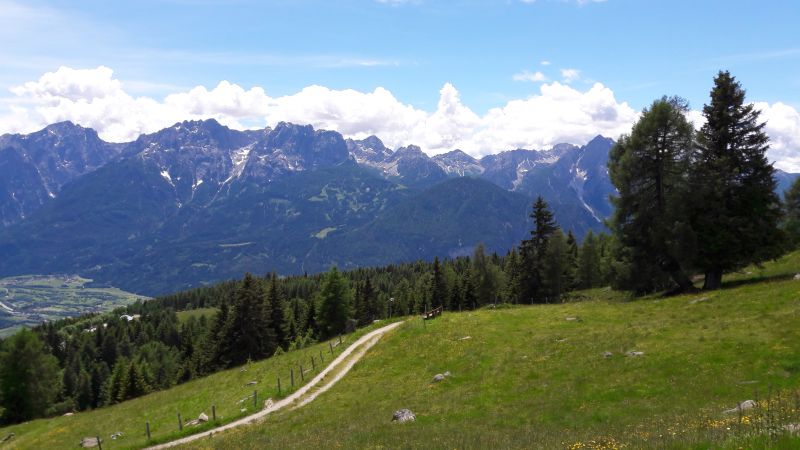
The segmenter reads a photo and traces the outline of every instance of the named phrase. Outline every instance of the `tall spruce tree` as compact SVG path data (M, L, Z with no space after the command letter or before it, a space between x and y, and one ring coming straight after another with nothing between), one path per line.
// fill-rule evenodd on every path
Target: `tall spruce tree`
M274 334L275 345L285 350L287 350L290 338L289 328L285 312L285 299L282 290L278 284L277 275L273 273L270 278L270 283L267 295L268 306L270 315L268 324L271 330L266 330L266 339L271 339L270 332Z
M726 71L721 71L714 79L710 103L704 106L703 112L706 122L699 131L690 175L693 205L693 227L697 235L697 249L696 266L705 273L704 289L720 288L722 273L777 257L783 251L784 239L779 227L781 215L779 198L775 192L776 184L774 169L767 159L768 138L764 131L765 123L759 121L759 111L751 104L745 104L745 92L738 81Z
M435 257L433 265L433 270L430 295L432 308L444 307L447 302L447 288L442 269L438 257Z
M601 274L600 269L601 263L597 239L590 229L584 237L583 243L579 250L577 274L577 286L582 289L588 289L598 287L601 282Z
M548 303L559 301L563 293L569 290L571 286L570 249L566 239L560 229L556 229L551 235L547 241L547 245L541 261L542 298Z
M547 203L542 197L538 196L533 206L533 210L530 216L534 223L530 239L523 241L520 247L521 264L519 290L520 302L532 303L544 300L542 293L542 261L546 252L549 238L558 228L553 215Z
M0 343L0 403L3 411L2 420L7 423L14 423L34 418L43 415L50 403L55 399L60 387L57 359L45 351L43 344L34 332L24 329Z
M686 177L692 149L693 127L686 117L688 106L684 99L663 97L644 110L641 117L634 125L630 135L621 137L610 152L608 166L611 179L619 194L613 201L615 207L611 222L612 229L625 249L624 253L628 258L631 287L639 292L653 290L656 277L647 275L659 269L670 276L681 291L691 290L693 286L685 268L691 256L687 254L692 247L693 236L689 222L689 214L686 201L689 191Z
M265 312L263 291L261 283L248 272L239 287L234 291L232 307L229 313L230 317L224 327L218 352L224 353L224 357L220 354L217 359L228 359L227 367L243 364L249 359L257 360L272 355L277 347L270 323L265 323L269 317Z
M788 236L792 246L796 248L800 243L800 177L798 177L786 192L784 197L785 217L784 228Z
M337 335L345 331L346 323L351 316L352 293L348 285L347 281L334 266L326 275L321 288L320 294L319 309L317 317L317 323L319 327L321 338L326 339Z

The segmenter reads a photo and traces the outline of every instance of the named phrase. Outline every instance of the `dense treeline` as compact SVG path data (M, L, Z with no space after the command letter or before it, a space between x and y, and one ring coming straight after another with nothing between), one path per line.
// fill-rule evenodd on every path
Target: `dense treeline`
M505 255L487 254L479 244L470 257L400 264L341 272L334 268L324 274L287 277L246 275L240 279L133 304L110 313L58 321L16 334L0 344L0 416L5 423L109 405L246 362L304 346L392 316L417 314L438 307L457 312L500 303L524 304L557 302L570 290L609 286L641 292L694 289L693 275L705 274L705 289L719 288L722 273L774 257L800 241L800 179L787 191L783 206L775 194L774 171L765 156L767 141L756 111L743 103L744 91L726 71L716 76L711 103L704 108L706 123L697 132L686 118L688 105L679 98L661 98L645 110L630 135L622 136L610 154L609 173L619 193L609 225L612 235L588 233L580 244L572 233L560 230L546 202L540 196L532 206L530 236ZM200 309L214 313L178 316L177 312Z

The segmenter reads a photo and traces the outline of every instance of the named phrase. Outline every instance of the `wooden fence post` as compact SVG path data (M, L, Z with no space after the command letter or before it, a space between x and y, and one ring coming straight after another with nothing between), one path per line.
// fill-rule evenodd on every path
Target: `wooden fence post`
M314 356L312 354L311 359L312 367L312 371L316 371L315 362Z
M146 423L146 432L147 440L150 441L151 439L151 434L149 421L147 422Z
M333 355L333 349L332 342L329 342L329 346L331 355Z
M182 431L183 427L182 420L180 412L177 413L177 414L179 429L179 431Z
M216 421L216 410L215 405L212 405L212 420L215 421Z
M299 365L300 371L301 381L305 382L304 381L304 373L303 366L301 365Z
M324 361L323 355L321 350L319 350L319 355L321 364L325 362Z
M99 435L96 436L96 437L99 450L102 450L102 445L101 440Z
M291 387L294 388L294 373L293 368L290 369Z
M257 402L257 390L254 390L253 397L253 404L254 410L256 410L258 409Z
M338 337L338 344L341 345L342 343L341 333Z
M281 393L281 388L280 377L277 377L277 384L278 394L280 397Z

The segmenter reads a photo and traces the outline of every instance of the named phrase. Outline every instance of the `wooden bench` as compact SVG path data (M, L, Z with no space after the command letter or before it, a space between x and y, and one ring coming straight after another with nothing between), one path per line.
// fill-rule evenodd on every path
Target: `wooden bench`
M443 311L443 307L441 306L436 308L429 311L426 311L422 316L423 319L426 320L432 319L441 315Z

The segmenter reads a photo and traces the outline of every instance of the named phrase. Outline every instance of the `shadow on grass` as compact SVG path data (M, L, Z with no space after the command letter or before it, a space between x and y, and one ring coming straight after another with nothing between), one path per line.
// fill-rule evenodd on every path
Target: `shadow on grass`
M747 285L768 282L789 281L796 275L793 273L783 273L779 274L764 276L758 276L742 279L723 281L722 285L722 289L729 289Z

